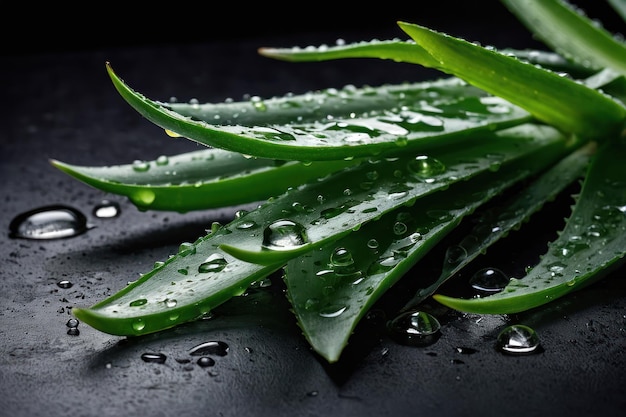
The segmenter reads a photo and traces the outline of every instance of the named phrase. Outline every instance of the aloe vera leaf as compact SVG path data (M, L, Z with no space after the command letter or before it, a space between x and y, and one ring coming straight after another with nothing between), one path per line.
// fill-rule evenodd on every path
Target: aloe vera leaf
M196 320L208 314L215 308L231 298L240 295L253 283L266 277L284 265L282 264L262 266L248 263L232 258L217 247L222 243L241 238L249 224L239 218L230 223L240 233L233 233L224 228L217 228L195 242L181 244L178 252L163 262L157 262L153 269L111 296L89 307L74 307L71 312L76 318L100 331L111 334L126 336L137 336L164 330L188 322Z
M72 165L54 159L50 161L52 165L71 176L91 186L104 191L128 197L131 202L141 210L169 210L183 213L188 211L230 206L262 200L281 194L288 188L318 178L356 163L358 161L316 161L308 164L292 161L281 161L246 157L240 154L218 149L205 149L172 156L161 156L155 160L123 165L96 167Z
M566 157L534 180L517 194L504 203L482 213L471 231L456 244L450 247L454 257L446 254L439 277L431 284L420 289L411 300L406 303L402 310L406 311L413 308L430 296L444 283L500 239L521 226L535 213L539 211L547 202L551 201L569 185L584 175L584 171L596 147L596 143L589 143Z
M446 34L437 32L421 26L404 22L399 22L400 27L439 62L434 68L463 79L469 83L507 100L527 110L539 120L552 125L564 131L576 134L591 140L618 134L623 127L626 116L626 107L604 94L553 72L521 61L517 59ZM429 60L423 65L431 65Z
M263 254L263 264L251 263L232 256L223 248L235 248L240 245L251 247L262 244L268 226L275 221L294 219L307 225L306 229L294 231L303 232L303 236L286 233L279 236L279 243L291 238L299 239L308 233L312 236L323 234L327 243L351 232L364 221L377 217L422 195L446 188L451 184L497 168L512 161L531 157L544 162L554 161L568 149L567 140L551 127L530 125L494 133L466 142L467 148L441 151L440 161L433 158L417 159L410 156L366 162L329 175L324 181L314 181L291 190L260 205L257 209L243 213L227 225L217 228L195 242L182 244L178 253L117 293L89 308L73 308L74 316L95 328L108 333L123 335L138 335L162 330L194 319L244 290L253 282L280 268L291 258L323 244L320 238L291 250L266 250ZM352 209L360 209L361 213L347 213ZM345 190L354 190L352 195Z
M290 191L275 200L272 210L280 212L267 214L264 210L256 210L250 213L253 221L264 226L236 244L223 244L220 248L232 255L245 261L262 264L272 264L287 260L339 238L401 205L412 205L417 198L433 192L447 189L451 184L468 179L482 172L491 170L527 155L540 153L542 158L560 158L571 151L571 144L557 131L549 126L528 124L476 137L474 142L466 141L465 146L434 150L430 153L407 154L387 161L383 159L366 162L330 176L323 182L311 183ZM265 243L278 233L270 233L271 223L281 218L293 222L300 233L297 245L285 244L279 247ZM294 204L298 206L298 211L291 208Z
M615 37L596 22L594 22L580 10L561 0L501 0L508 10L538 38L553 50L567 58L586 66L598 69L608 67L626 75L626 44Z
M489 95L455 78L429 82L358 89L348 86L341 90L329 89L323 92L289 96L262 101L199 105L183 104L168 104L151 101L128 87L107 64L108 72L120 95L142 115L157 125L191 140L210 146L264 158L306 161L367 157L388 153L397 153L428 146L441 146L455 143L476 131L501 129L518 125L533 120L528 113L504 100Z
M433 67L439 64L423 49L412 40L404 41L397 39L391 40L378 40L362 41L332 46L324 45L316 47L311 46L305 47L262 47L257 50L259 54L266 57L291 62L302 62L323 61L353 58L365 58L388 59L397 62L410 63ZM538 50L520 50L509 48L501 49L502 54L516 57L524 61L556 71L586 76L591 75L594 71L586 66L567 60L557 53Z
M623 166L626 155L626 145L618 140L601 147L593 158L584 178L581 191L573 207L573 211L564 228L550 245L547 252L533 268L522 279L512 278L508 286L501 292L487 297L470 299L453 298L440 294L433 295L434 299L447 306L462 311L489 314L502 314L519 312L540 306L599 280L608 272L626 262L626 171Z
M411 40L405 41L394 39L392 40L377 40L363 41L342 45L311 47L304 48L300 47L283 48L269 47L262 47L257 50L260 55L277 59L295 62L323 61L350 58L366 58L389 59L394 61L424 65L425 62L430 62L430 67L438 64L426 50Z
M473 212L476 208L535 171L545 168L545 160L530 155L527 159L521 159L499 169L497 173L485 172L465 182L453 184L444 192L429 194L410 207L400 207L386 214L380 219L366 224L358 230L335 242L291 260L286 265L284 277L287 287L287 295L304 335L313 349L330 363L336 362L339 358L357 324L378 299L422 258L430 249L459 224L463 217ZM416 273L410 280L420 280L425 278Z

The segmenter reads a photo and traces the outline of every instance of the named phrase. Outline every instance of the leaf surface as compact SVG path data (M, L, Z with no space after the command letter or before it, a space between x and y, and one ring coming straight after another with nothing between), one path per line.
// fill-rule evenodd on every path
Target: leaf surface
M550 244L548 251L526 276L519 279L513 277L509 284L502 292L482 298L467 299L453 298L438 293L433 296L436 300L445 305L461 311L494 314L514 313L538 307L598 280L607 272L624 263L626 252L626 172L623 168L623 163L626 157L626 145L622 142L616 141L600 148L586 173L581 192L574 206L573 211L564 228L555 241Z

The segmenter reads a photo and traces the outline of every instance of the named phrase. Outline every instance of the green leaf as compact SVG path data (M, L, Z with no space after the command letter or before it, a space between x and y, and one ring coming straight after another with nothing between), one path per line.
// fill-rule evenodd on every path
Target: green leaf
M615 141L600 148L589 168L584 180L582 189L564 229L553 243L549 244L549 250L524 278L512 278L509 284L502 292L482 298L464 299L450 297L440 294L432 296L442 304L461 311L492 314L514 313L538 307L597 281L606 273L614 268L624 264L626 252L626 170L622 167L626 156L626 143Z
M103 332L116 335L137 336L163 330L201 318L226 301L245 292L249 286L280 268L282 264L263 266L247 263L231 257L217 248L220 244L236 239L241 239L250 224L241 219L237 219L232 222L232 227L241 233L232 233L229 229L215 227L209 234L193 243L186 242L181 245L178 252L163 262L156 262L154 268L113 295L88 308L76 307L72 308L72 314L85 323Z
M226 252L245 261L262 264L285 262L294 257L329 243L339 238L401 205L413 205L416 199L433 192L447 189L451 184L468 179L482 172L497 170L500 166L532 154L555 161L571 151L571 145L564 137L551 127L527 124L495 133L486 133L471 141L465 141L464 146L439 149L426 153L409 154L389 160L372 160L330 176L323 182L311 183L290 191L279 199L274 200L273 212L280 209L281 217L297 224L308 235L297 245L286 244L282 247L270 249L265 243L271 235L267 229L277 216L258 209L250 214L255 222L265 226L243 240L234 244L224 244L220 246ZM298 204L299 210L292 209L293 204Z
M565 77L487 48L414 24L399 22L400 27L421 46L428 51L438 64L432 67L463 79L469 83L507 100L527 110L538 119L565 131L580 135L588 139L604 138L608 135L616 135L623 129L626 116L626 108L620 103L597 91ZM433 61L427 61L422 64L430 67Z
M400 207L386 214L380 219L366 224L358 230L331 244L309 252L288 262L285 271L284 278L287 285L287 294L303 333L314 350L331 363L338 360L356 326L378 299L422 258L432 247L457 226L464 217L517 182L544 168L546 160L530 156L501 167L496 174L489 171L463 182L453 184L446 191L434 193L420 199L410 207ZM410 280L424 280L427 276L421 276L417 270Z
M504 5L539 39L555 51L567 58L586 66L597 69L610 68L626 76L626 45L598 24L585 15L580 9L576 9L565 1L551 0L501 0ZM622 3L622 12L625 7ZM620 5L616 1L615 6Z
M132 164L97 167L72 165L56 160L51 160L52 165L71 176L91 186L104 191L125 196L141 210L165 210L182 212L237 205L266 199L281 194L289 188L326 175L354 164L358 161L317 161L307 164L291 161L286 162L267 159L245 157L240 154L217 149L205 149L173 156L162 156L152 161L138 161Z
M555 199L563 190L577 179L584 175L584 170L596 148L595 143L591 143L564 158L555 165L528 184L514 196L503 203L482 213L475 221L476 226L456 244L449 248L443 263L441 273L435 281L419 290L411 300L401 310L407 311L413 308L430 296L445 282L451 278L500 239L507 236L511 231L519 229L534 213L539 212L546 203Z
M107 64L109 75L122 97L143 116L165 129L205 145L264 158L305 161L345 159L406 152L415 148L423 149L429 146L448 146L478 131L492 131L518 125L532 120L528 113L502 99L488 95L482 91L454 78L428 82L389 86L357 88L346 86L343 90L330 89L320 92L263 100L259 99L243 102L199 105L155 102L130 89Z

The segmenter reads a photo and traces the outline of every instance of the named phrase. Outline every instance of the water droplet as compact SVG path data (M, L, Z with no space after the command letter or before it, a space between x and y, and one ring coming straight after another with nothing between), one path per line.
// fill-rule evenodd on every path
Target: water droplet
M502 271L496 268L484 268L475 272L469 280L470 285L476 290L482 293L492 294L503 290L509 282L509 277Z
M433 344L440 336L441 325L437 319L429 313L421 311L409 311L400 314L387 323L387 328L390 336L399 343L412 346L425 346Z
M228 263L226 259L222 255L218 253L214 253L207 258L203 263L198 266L198 272L202 273L215 272L219 272L225 269Z
M300 224L290 220L282 219L274 222L268 226L264 231L262 246L267 249L278 250L290 250L305 245L308 241L305 228Z
M68 280L62 280L58 282L57 281L57 286L64 289L68 289L72 287L73 285L73 283Z
M138 160L134 160L132 166L134 171L139 172L145 172L149 170L150 168L150 164L149 162Z
M532 353L537 351L540 345L538 336L535 330L525 325L518 324L514 325L508 326L500 332L497 338L497 348L504 353L514 355L520 355Z
M164 155L160 155L156 160L156 165L160 166L164 166L169 164L169 160L168 156Z
M204 367L210 367L215 365L215 360L212 358L207 356L203 356L199 358L198 357L197 363L199 366Z
M151 363L164 364L167 358L166 354L161 353L142 353L141 358L144 362Z
M147 299L143 298L139 299L137 299L133 301L132 301L128 304L132 307L136 307L144 305L148 302Z
M195 254L196 252L196 248L194 244L189 242L184 242L179 245L178 252L177 252L179 256L184 257Z
M177 300L175 299L167 299L165 300L165 304L168 308L172 308L176 306L177 304Z
M141 319L136 319L132 324L132 328L136 331L142 331L145 327L145 322Z
M87 220L84 214L72 207L60 205L52 205L31 210L18 215L11 222L9 227L10 231L10 237L18 238L44 240L64 238L76 236L85 232L90 228L87 224Z
M112 218L116 217L120 215L121 211L119 203L113 201L107 200L103 200L94 207L92 212L95 217L102 218Z
M417 157L409 162L407 166L409 172L415 177L423 181L429 181L433 180L435 176L442 174L446 169L445 165L440 161L434 158L423 155Z
M74 327L75 328L70 328L67 330L67 334L73 336L78 336L80 334L80 330L79 329Z
M69 328L77 328L80 322L76 319L75 318L71 318L66 322L66 326Z
M344 313L347 309L348 307L344 305L341 305L331 304L326 306L319 310L319 314L321 317L328 318L334 318L339 316Z
M195 346L189 350L189 354L193 356L215 355L220 356L225 356L228 354L229 348L228 344L222 341L208 341Z

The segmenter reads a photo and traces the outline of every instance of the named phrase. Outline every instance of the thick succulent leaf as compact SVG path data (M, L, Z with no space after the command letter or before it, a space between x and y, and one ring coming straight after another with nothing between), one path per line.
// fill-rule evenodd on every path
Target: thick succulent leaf
M348 86L341 90L331 89L319 92L262 100L204 105L155 102L132 90L107 66L109 75L122 97L141 114L158 126L202 144L263 158L304 161L345 159L406 152L411 149L458 144L460 140L477 131L495 130L514 126L533 120L527 112L498 97L489 96L483 91L455 78L443 79L438 81L387 86L359 88Z
M387 59L397 62L410 63L433 67L439 65L424 49L412 40L403 41L398 39L388 40L373 39L369 41L362 41L330 46L326 45L302 47L297 46L291 47L262 47L258 49L259 54L270 58L292 62L302 62L323 61L352 58L364 58ZM556 71L583 76L591 75L594 71L586 66L581 65L565 59L560 55L552 52L537 50L519 50L507 48L501 51L503 54L516 57L521 60Z
M564 229L542 257L539 263L523 278L513 278L503 291L487 297L470 299L453 298L438 293L433 296L439 302L454 309L469 312L495 314L514 313L540 306L590 284L603 277L605 273L626 262L626 171L623 166L626 156L626 144L617 140L603 146L594 157L583 182L582 189Z
M242 294L249 286L282 267L282 264L263 266L247 263L231 257L218 248L220 244L242 238L248 225L240 219L235 219L231 226L240 233L232 233L229 229L215 227L209 234L193 243L182 243L178 252L163 262L157 262L153 269L111 296L90 307L73 307L72 314L83 322L101 331L114 335L135 336L161 331L189 321L196 320L208 314L216 307L233 297Z
M449 248L443 263L441 273L435 281L419 290L411 300L403 307L402 311L407 311L413 308L430 296L445 282L480 255L484 254L490 247L500 239L507 236L511 231L518 229L526 222L548 202L552 201L568 186L583 176L588 163L596 148L595 142L589 144L567 156L527 185L517 194L503 203L481 213L469 234L460 239L458 243Z
M504 5L538 38L552 49L567 58L579 63L596 69L611 68L626 76L626 44L606 30L598 23L593 21L580 10L561 0L501 0Z
M281 218L292 223L291 229L298 229L299 237L289 240L289 228L274 227L271 223L277 220L276 214L268 214L263 210L256 210L249 214L251 221L263 226L251 232L247 238L234 244L224 244L220 247L228 253L245 261L263 264L272 264L287 260L339 238L401 205L411 205L418 198L433 192L447 189L451 184L468 179L482 172L494 170L503 165L532 154L541 154L541 158L560 158L570 151L572 144L552 127L528 124L493 133L485 133L473 141L467 140L462 148L457 146L425 153L407 153L402 157L369 161L331 176L322 182L312 183L289 191L272 210L280 210ZM278 246L269 244L273 238L280 242Z
M424 256L448 233L456 227L465 216L487 201L536 171L542 169L551 158L545 159L532 155L500 168L495 176L493 172L485 172L467 181L451 185L448 190L428 195L409 207L400 207L386 214L380 219L366 224L358 230L331 244L305 254L288 262L286 267L284 278L287 285L287 294L303 333L314 350L331 363L338 360L356 326L377 300ZM415 273L410 280L423 280L428 277Z
M279 161L268 159L246 157L240 154L219 149L205 149L173 156L162 156L152 161L138 161L132 164L96 167L72 165L56 160L51 160L52 165L71 176L91 186L104 191L125 196L141 210L165 210L183 212L236 205L263 200L281 194L290 187L319 178L356 163L358 161L316 161L308 164L292 161Z
M438 63L434 68L463 79L469 83L516 104L533 114L536 118L565 131L577 134L589 139L603 138L609 135L616 135L622 130L626 116L626 107L604 94L575 81L548 70L538 67L503 54L493 49L485 48L467 41L414 24L399 22L400 27L421 46L428 51ZM430 66L431 60L422 65Z

